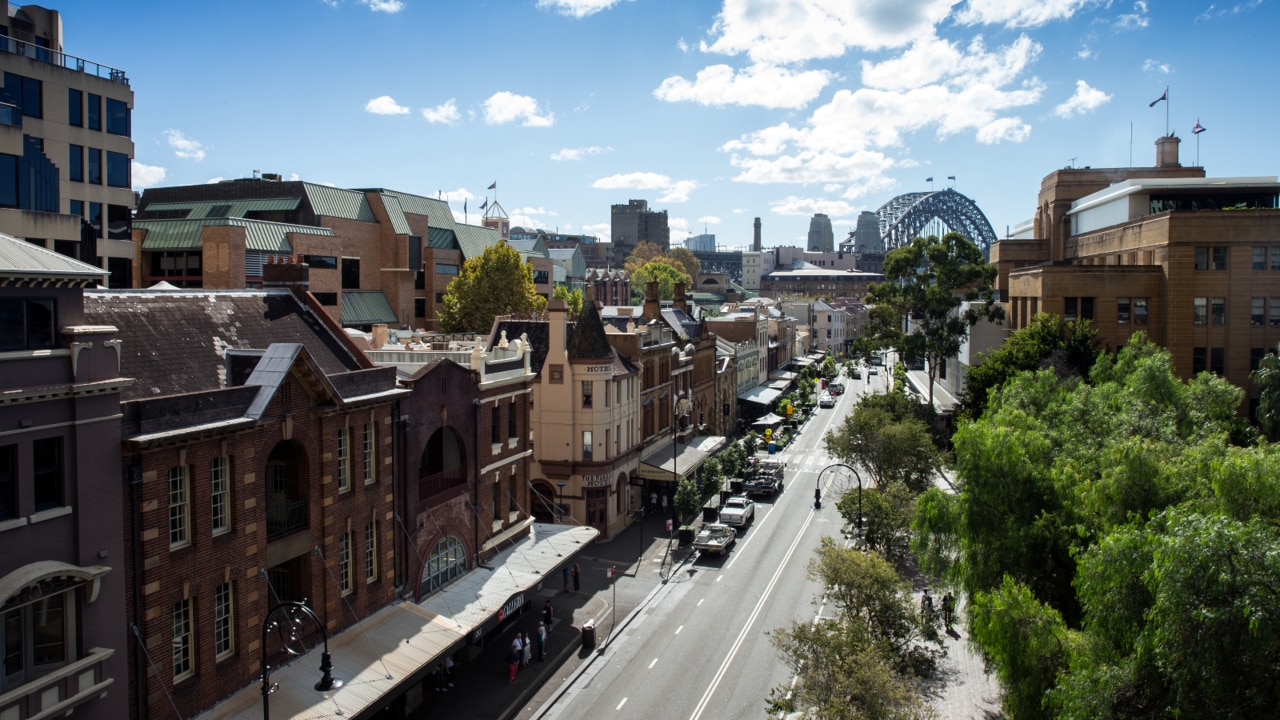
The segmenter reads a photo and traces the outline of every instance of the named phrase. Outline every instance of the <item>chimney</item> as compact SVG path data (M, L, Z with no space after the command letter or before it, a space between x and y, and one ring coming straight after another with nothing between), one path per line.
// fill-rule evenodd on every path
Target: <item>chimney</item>
M674 283L674 294L673 307L677 308L687 313L688 309L685 293L685 284L681 282Z
M372 340L373 350L381 349L387 344L388 338L388 329L385 323L372 324Z
M657 281L651 281L646 284L646 297L644 307L643 317L650 320L655 319L660 315L659 284Z
M754 221L753 252L761 252L761 217L755 217Z
M1179 160L1179 149L1180 139L1172 135L1159 137L1155 143L1157 151L1156 158L1156 167L1181 167Z
M305 292L309 287L309 265L292 258L285 260L264 264L262 270L262 280L263 288L286 288Z

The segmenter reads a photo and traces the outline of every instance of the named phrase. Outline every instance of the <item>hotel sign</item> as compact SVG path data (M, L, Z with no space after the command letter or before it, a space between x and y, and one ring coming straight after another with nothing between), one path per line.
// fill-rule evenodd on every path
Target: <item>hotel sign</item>
M582 371L587 374L596 374L609 373L612 369L612 365L597 365L593 366L585 366Z
M595 475L583 475L581 481L582 487L608 487L611 483L612 474L606 473Z

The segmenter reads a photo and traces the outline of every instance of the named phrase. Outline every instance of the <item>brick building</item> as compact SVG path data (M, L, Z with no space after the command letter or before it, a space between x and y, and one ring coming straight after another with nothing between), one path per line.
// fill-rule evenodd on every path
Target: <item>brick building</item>
M670 234L667 211L650 211L647 200L633 199L624 204L611 205L611 241L613 249L612 262L616 265L621 265L640 242L652 242L664 251L670 250Z

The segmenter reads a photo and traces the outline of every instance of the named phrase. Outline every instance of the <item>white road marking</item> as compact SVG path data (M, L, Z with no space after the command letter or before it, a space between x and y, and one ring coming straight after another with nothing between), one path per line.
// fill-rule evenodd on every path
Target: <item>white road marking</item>
M674 634L678 635L682 631L684 626L680 625L676 630Z
M724 576L725 575L721 574L717 576L715 582L720 582L723 578Z
M701 599L700 599L695 607L700 607L703 603L705 600L705 598Z
M620 711L627 701L627 698L624 697L618 705L616 706L615 711Z
M651 669L655 666L658 661L658 658L654 658L649 665L647 669Z

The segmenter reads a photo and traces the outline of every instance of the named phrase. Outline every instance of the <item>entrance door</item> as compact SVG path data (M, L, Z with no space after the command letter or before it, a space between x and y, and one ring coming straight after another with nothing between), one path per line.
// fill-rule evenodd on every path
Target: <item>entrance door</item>
M600 530L601 534L607 536L608 522L608 503L609 487L602 488L587 488L585 492L585 500L588 524Z

